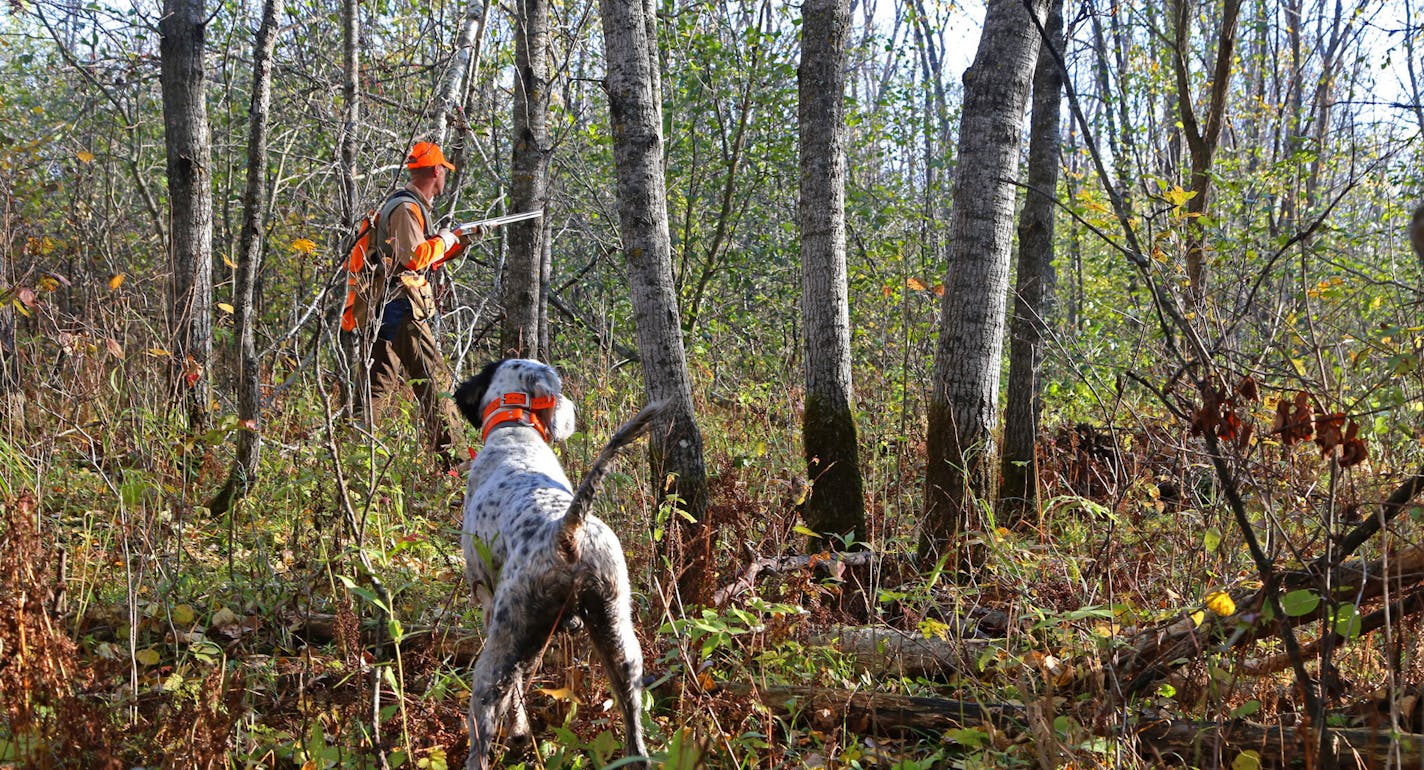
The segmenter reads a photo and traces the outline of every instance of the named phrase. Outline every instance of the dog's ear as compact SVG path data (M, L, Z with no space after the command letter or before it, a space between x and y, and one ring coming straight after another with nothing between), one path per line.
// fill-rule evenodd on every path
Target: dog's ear
M561 442L566 440L576 431L576 411L573 403L564 396L559 395L549 423L551 441L557 441Z
M483 420L482 405L485 395L496 372L505 361L501 360L489 364L477 375L467 380L457 388L453 395L457 406L463 416L476 428L481 428Z

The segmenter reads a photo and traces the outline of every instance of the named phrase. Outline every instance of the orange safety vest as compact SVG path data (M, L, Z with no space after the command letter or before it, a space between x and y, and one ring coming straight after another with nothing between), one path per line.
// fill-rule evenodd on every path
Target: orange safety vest
M375 319L377 312L387 299L388 288L392 285L390 252L391 244L385 223L397 205L414 202L418 225L427 239L416 247L410 259L402 264L401 282L408 288L419 289L426 285L424 269L436 269L460 250L458 245L446 251L443 240L433 237L429 229L430 220L424 201L410 190L402 189L393 193L379 209L369 212L358 228L349 251L346 265L348 290L343 308L341 328L349 333L359 327L368 328Z

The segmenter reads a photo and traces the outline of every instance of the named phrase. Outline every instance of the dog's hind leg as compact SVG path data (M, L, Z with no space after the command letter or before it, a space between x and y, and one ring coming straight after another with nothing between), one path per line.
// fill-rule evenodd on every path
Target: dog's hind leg
M643 662L640 647L631 622L628 595L610 597L590 590L585 605L585 619L590 636L598 656L603 664L612 690L621 709L625 724L625 755L647 757L641 724ZM647 763L634 763L631 767L646 768Z

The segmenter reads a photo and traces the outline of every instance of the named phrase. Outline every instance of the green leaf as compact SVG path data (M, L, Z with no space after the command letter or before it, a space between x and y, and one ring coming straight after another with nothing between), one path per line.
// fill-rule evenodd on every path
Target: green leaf
M1237 707L1230 712L1231 718L1245 718L1258 713L1261 709L1261 705L1259 701L1255 700L1248 700Z
M1281 597L1281 603L1284 613L1290 617L1300 617L1314 612L1320 604L1320 596L1309 589L1298 589L1287 593Z
M1207 553L1214 553L1220 545L1222 541L1222 536L1219 530L1214 527L1206 529L1203 535L1203 547Z
M1357 638L1362 632L1362 619L1354 604L1343 604L1334 614L1333 624L1336 633L1348 639Z

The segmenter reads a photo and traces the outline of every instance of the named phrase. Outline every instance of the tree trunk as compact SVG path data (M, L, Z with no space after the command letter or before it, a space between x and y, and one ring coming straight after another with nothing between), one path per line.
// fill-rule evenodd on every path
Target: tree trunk
M1199 122L1193 107L1188 64L1190 24L1194 6L1192 0L1173 0L1175 35L1173 57L1180 117L1190 156L1190 187L1197 194L1185 202L1189 219L1185 258L1189 284L1188 288L1189 306L1196 307L1205 300L1208 282L1201 217L1206 211L1210 192L1211 170L1224 121L1241 0L1225 0L1208 104L1204 122Z
M358 0L342 0L343 77L342 96L344 104L344 114L339 136L339 207L343 234L355 227L358 215L358 191L356 181L357 128L360 118L360 34ZM348 418L367 419L367 395L364 378L360 373L365 369L366 346L356 334L341 333L339 337L339 377L343 391L343 402ZM340 304L335 307L336 317L332 319L331 328L339 329Z
M19 383L18 359L16 355L14 313L11 305L5 304L0 310L0 396L9 392ZM16 252L15 246L19 229L16 225L16 204L13 196L6 196L0 203L0 286L9 287L14 286L12 255ZM6 411L11 410L7 404Z
M809 529L830 536L816 539L811 548L841 547L840 536L851 535L856 543L866 539L863 486L859 465L852 385L845 236L844 187L846 174L844 97L850 10L850 0L808 0L803 4L802 52L799 70L800 201L803 322L806 359L803 440L811 491L804 514Z
M271 100L272 63L283 0L264 0L262 21L254 43L254 68L250 112L246 186L243 197L243 214L235 292L239 371L237 393L239 424L237 454L227 482L209 506L214 515L224 514L234 501L246 494L257 477L261 445L261 422L260 365L255 343L256 312L254 290L260 270L265 238L264 214L267 203L267 172L269 111Z
M213 197L211 187L210 138L205 104L206 76L204 59L206 13L204 0L165 0L160 24L161 85L164 113L166 168L170 197L172 283L169 300L174 342L174 385L176 393L186 393L185 402L190 426L196 429L206 426L211 395L209 366L212 348L212 249Z
M1001 468L1000 503L1006 523L1018 522L1037 508L1038 469L1036 459L1041 400L1042 347L1048 332L1046 323L1056 299L1056 276L1054 270L1054 198L1058 181L1062 78L1057 62L1047 45L1041 44L1034 76L1026 193L1018 229L1019 248L1013 318L1010 333L1010 359ZM1046 25L1047 42L1061 53L1064 41L1061 0L1051 0Z
M511 211L516 213L542 209L546 206L550 147L547 127L549 103L549 5L547 0L518 0L515 21L515 72L513 101ZM501 329L501 348L504 355L514 357L538 356L540 340L545 336L540 327L544 290L542 285L543 221L537 219L509 225L507 237L508 247L501 284L501 301L504 317Z
M972 513L991 490L999 378L1005 320L1015 187L1025 109L1040 39L1024 5L1016 0L990 0L976 59L965 75L965 93L946 262L948 266L928 419L925 521L920 547L921 556L934 558L953 543L960 532L976 525ZM1032 13L1042 16L1048 0L1031 0Z
M447 145L450 124L452 116L460 123L463 119L459 114L462 109L465 86L478 60L479 42L481 40L487 6L481 3L471 2L466 9L455 43L455 49L441 86L432 134L436 143L443 148Z
M667 555L677 573L683 602L699 603L708 590L704 577L710 558L710 530L706 521L708 495L700 431L694 419L691 389L673 281L663 162L662 121L655 18L651 0L601 0L607 73L606 78L613 138L622 247L626 256L640 357L643 363L647 397L652 401L673 400L671 414L651 430L650 457L655 498L666 502L671 500L696 523L690 529L678 513L669 514L664 540Z

